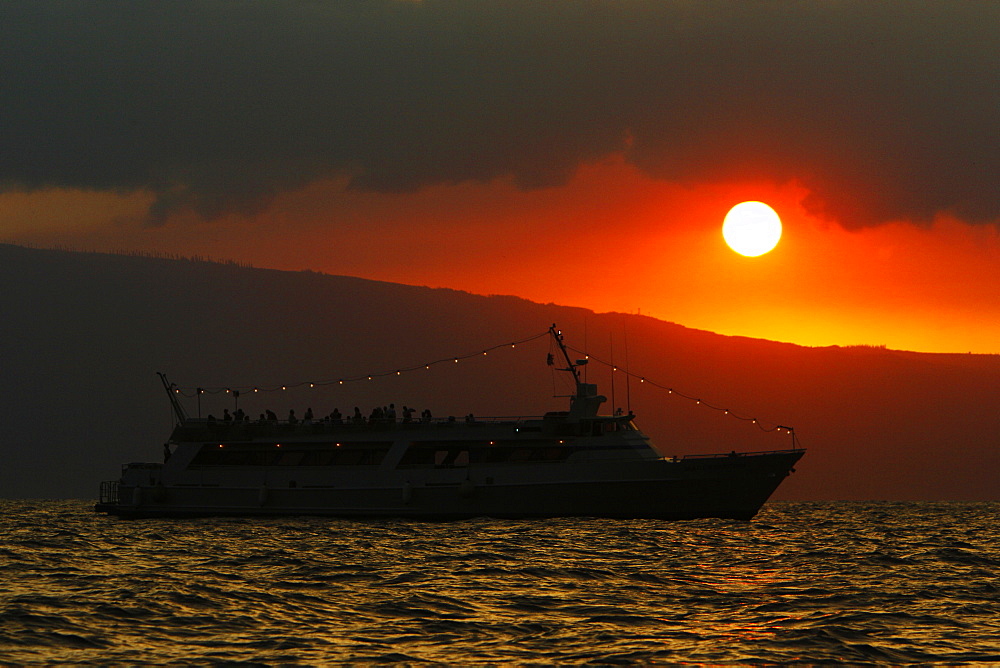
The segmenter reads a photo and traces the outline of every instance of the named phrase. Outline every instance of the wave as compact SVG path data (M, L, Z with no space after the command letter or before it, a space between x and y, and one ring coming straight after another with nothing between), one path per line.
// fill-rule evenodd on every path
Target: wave
M904 663L1000 661L1000 587L994 575L1000 563L996 504L770 503L753 523L585 520L499 521L484 519L451 523L341 521L320 518L160 520L128 522L94 516L84 503L5 501L0 508L0 556L6 564L0 598L0 645L5 646L3 661L14 663L145 663L234 662L255 664L372 662L487 663Z

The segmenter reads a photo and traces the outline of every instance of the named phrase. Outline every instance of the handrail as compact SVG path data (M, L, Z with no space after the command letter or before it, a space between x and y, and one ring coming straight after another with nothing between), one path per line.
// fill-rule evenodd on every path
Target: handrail
M455 424L490 424L544 420L544 415L514 415L510 416L475 416L471 422L462 417L453 416L433 418L429 420L420 420L416 419L406 422L399 418L370 420L366 418L364 422L355 422L349 418L343 418L339 423L327 419L297 420L293 422L287 419L267 420L232 420L200 418L187 418L180 426L198 427L212 425L221 427L232 426L257 427L271 426L294 427L356 427L367 426L404 425L411 427L422 425ZM609 419L620 419L625 416L605 416Z
M99 501L103 504L118 504L120 499L119 494L119 481L102 481L100 487L100 494Z
M779 454L786 454L792 452L805 452L804 448L790 448L785 449L761 451L741 452L732 451L729 453L698 454L683 455L682 459L697 459L724 458L741 457L758 455Z

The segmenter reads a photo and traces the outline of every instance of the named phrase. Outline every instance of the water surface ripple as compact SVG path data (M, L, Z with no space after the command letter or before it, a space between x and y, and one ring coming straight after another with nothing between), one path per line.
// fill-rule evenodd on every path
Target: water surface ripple
M395 661L479 664L514 663L875 663L1000 662L1000 503L769 503L753 523L709 520L684 522L559 519L539 521L475 520L451 523L400 521L364 522L314 518L166 520L121 520L92 513L88 501L0 501L0 661L7 663L201 663L316 664Z

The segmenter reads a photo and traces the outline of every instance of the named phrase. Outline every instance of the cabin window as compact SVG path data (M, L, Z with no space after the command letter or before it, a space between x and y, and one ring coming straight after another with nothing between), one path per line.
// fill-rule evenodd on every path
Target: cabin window
M404 454L399 465L401 467L425 467L435 465L436 459L436 454L434 450L427 448L410 447Z
M442 468L465 467L482 463L486 464L542 462L553 462L564 461L578 449L555 440L543 440L527 442L509 440L500 442L451 442L445 441L416 443L411 445L403 455L398 466L402 468Z
M338 465L361 465L365 463L365 458L366 452L361 450L343 450L338 452L331 452L331 459Z
M334 452L331 450L313 450L311 451L305 451L299 465L304 466L328 466L334 461Z
M554 444L550 445L540 444L528 447L497 446L486 448L484 452L483 461L491 463L555 462L566 460L576 449L571 446Z
M469 465L470 459L469 450L462 450L453 449L449 450L436 450L434 454L434 467L439 468L464 467Z
M300 465L306 453L301 451L283 451L276 462L276 465L281 466L295 466Z
M564 447L552 447L550 448L546 448L540 451L539 455L539 459L547 461L564 461L574 451Z
M472 463L478 461L481 454L481 449L474 449L465 444L458 446L453 445L449 447L443 444L423 444L411 446L404 454L399 463L399 467L429 467L440 468L467 467Z
M588 431L593 436L599 436L606 433L610 433L618 431L635 430L631 423L618 420L594 420L590 425L589 430L585 426L583 431Z

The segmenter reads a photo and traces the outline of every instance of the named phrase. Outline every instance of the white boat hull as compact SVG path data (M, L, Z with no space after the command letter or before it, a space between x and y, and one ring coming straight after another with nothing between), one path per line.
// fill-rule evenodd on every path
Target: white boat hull
M115 497L98 506L99 510L126 517L227 515L248 516L309 515L363 518L405 518L427 520L448 520L477 517L516 518L582 516L594 517L684 519L711 517L750 520L803 454L801 450L731 456L594 464L535 472L533 481L515 481L527 472L493 467L490 475L471 469L440 471L431 476L400 475L390 484L368 484L362 477L329 484L241 485L119 485Z

